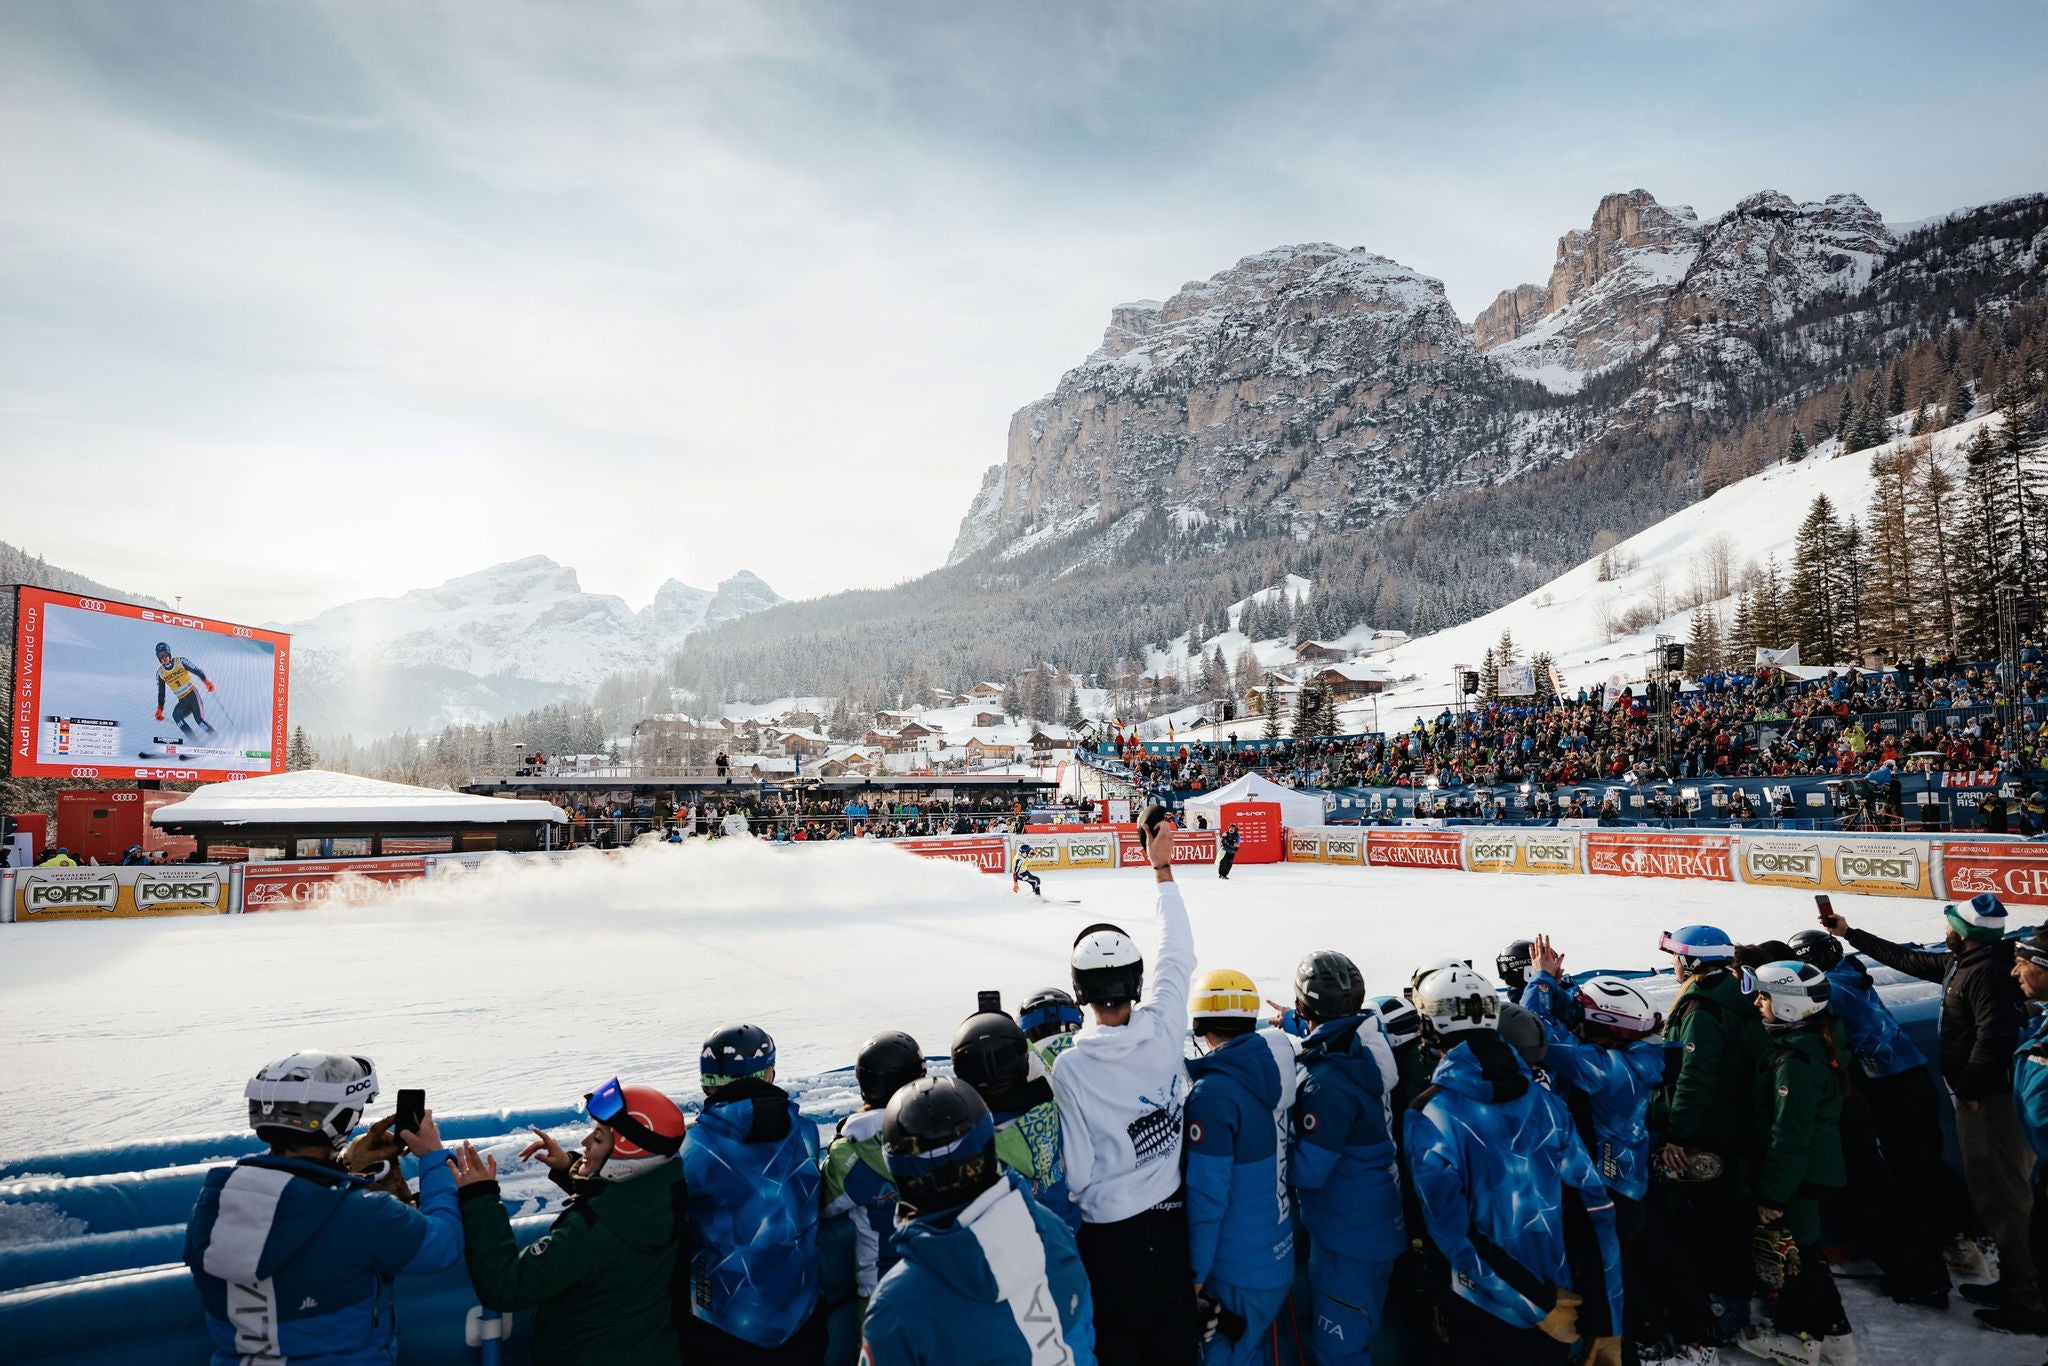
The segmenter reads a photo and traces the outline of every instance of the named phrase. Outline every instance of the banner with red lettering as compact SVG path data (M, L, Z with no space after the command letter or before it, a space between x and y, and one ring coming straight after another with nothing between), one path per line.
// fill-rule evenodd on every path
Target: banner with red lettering
M243 908L245 912L303 909L333 902L344 903L372 899L388 890L390 884L426 878L429 860L421 857L398 857L251 863L246 866L243 882Z
M1585 833L1586 871L1598 875L1696 879L1722 881L1734 881L1733 855L1736 837L1728 835L1597 829Z
M2032 842L1944 840L1941 845L1944 887L1949 898L1959 900L1989 891L2008 903L2048 905L2048 845Z
M970 863L986 873L1001 874L1008 872L1008 839L1001 835L994 836L913 838L896 841L896 846L918 856Z

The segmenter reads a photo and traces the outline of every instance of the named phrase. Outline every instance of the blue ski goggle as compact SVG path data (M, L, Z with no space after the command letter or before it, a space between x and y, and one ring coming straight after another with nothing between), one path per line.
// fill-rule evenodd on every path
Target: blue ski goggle
M1037 1028L1071 1026L1078 1029L1083 1022L1083 1014L1077 1005L1056 1001L1025 1008L1020 1014L1018 1025L1028 1034Z
M666 1137L650 1129L631 1114L620 1081L615 1077L584 1097L584 1111L595 1121L607 1126L645 1151L663 1156L672 1156L680 1150L683 1141L678 1137Z
M594 1120L608 1124L626 1112L626 1102L620 1081L615 1077L584 1097L584 1111Z

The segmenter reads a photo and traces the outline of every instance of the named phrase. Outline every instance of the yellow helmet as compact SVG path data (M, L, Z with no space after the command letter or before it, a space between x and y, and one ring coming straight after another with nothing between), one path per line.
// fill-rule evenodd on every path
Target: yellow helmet
M1249 976L1234 970L1218 969L1203 973L1194 983L1190 1003L1192 1016L1198 1028L1205 1020L1251 1021L1254 1027L1261 1017L1262 999L1256 984Z

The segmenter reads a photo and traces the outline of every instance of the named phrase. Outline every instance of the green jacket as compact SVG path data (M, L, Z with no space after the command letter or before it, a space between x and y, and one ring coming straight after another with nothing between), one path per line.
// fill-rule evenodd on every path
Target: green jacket
M1831 1065L1826 1042L1817 1028L1791 1028L1770 1034L1768 1046L1754 1077L1753 1120L1760 1161L1756 1190L1759 1203L1789 1211L1794 1239L1807 1244L1819 1238L1817 1199L1822 1188L1837 1188L1846 1184L1847 1173L1840 1138L1842 1095L1838 1070Z
M1733 1163L1749 1139L1747 1127L1754 1073L1765 1045L1765 1033L1753 1003L1743 995L1733 973L1720 970L1691 980L1677 998L1666 1026L1667 1044L1680 1050L1677 1079L1663 1090L1659 1118L1664 1139L1684 1147L1711 1150Z
M629 1361L638 1366L674 1366L681 1360L671 1314L671 1292L680 1226L675 1213L681 1188L682 1164L673 1159L627 1182L574 1181L574 1197L544 1236L520 1251L495 1181L478 1183L460 1190L468 1272L481 1305L502 1312L536 1308L532 1358L537 1366L578 1366Z

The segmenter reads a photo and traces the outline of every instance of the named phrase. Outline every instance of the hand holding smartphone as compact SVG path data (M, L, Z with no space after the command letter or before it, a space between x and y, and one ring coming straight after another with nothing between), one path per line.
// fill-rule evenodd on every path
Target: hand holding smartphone
M417 1132L424 1120L426 1109L425 1093L423 1089L401 1089L397 1094L396 1110L392 1127L395 1132L403 1134Z

